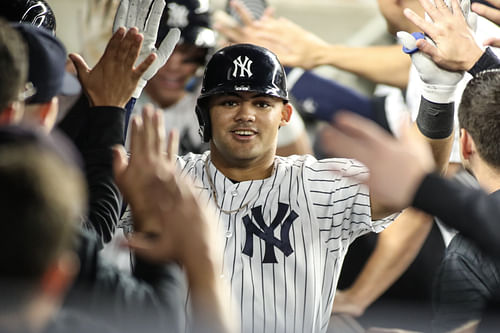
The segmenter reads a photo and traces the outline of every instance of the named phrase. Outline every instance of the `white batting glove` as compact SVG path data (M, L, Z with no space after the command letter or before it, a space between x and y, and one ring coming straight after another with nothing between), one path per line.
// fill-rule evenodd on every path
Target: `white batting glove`
M137 27L144 36L143 44L138 58L136 62L136 65L142 62L146 57L152 53L157 54L157 59L142 76L132 96L135 98L139 97L148 80L153 77L156 73L167 61L174 49L180 37L180 30L176 28L170 30L157 50L155 46L159 25L165 4L165 0L121 0L114 20L113 33L121 26L128 28Z
M422 88L422 96L429 101L437 103L448 103L453 101L455 88L456 84L463 78L464 72L454 72L445 70L439 67L433 62L429 56L419 51L416 45L416 40L424 37L428 43L437 46L432 39L420 33L411 34L402 31L397 33L397 37L402 45L405 52L411 54L412 62L418 72L423 83ZM460 5L463 14L470 28L475 31L477 24L477 15L470 10L470 0L461 0ZM426 21L433 22L433 21L426 12L425 17ZM450 0L443 0L450 9Z
M455 72L442 69L435 64L429 56L418 50L416 46L416 40L422 37L424 35L419 36L416 34L412 35L407 32L399 31L397 36L405 51L406 52L411 54L412 62L419 74L422 83L422 96L427 100L436 103L449 103L454 101L454 94L456 86L461 79L463 78L464 72ZM429 37L424 37L429 43L435 44Z

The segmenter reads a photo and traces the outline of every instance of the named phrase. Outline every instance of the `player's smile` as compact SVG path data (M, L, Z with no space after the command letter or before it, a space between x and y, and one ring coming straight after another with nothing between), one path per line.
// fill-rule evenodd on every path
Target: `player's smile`
M252 128L243 128L239 127L241 128L237 128L230 131L232 133L236 140L243 141L249 141L253 139L258 135L258 131L256 129Z

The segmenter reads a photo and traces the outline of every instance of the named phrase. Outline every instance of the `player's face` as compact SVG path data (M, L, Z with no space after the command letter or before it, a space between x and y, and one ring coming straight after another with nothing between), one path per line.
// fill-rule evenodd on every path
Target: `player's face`
M273 159L276 151L278 128L287 124L291 115L291 105L283 103L282 99L248 91L213 96L210 101L210 113L212 129L212 139L211 143L212 159L222 158L224 162L238 166L246 166L261 161L269 161Z
M203 62L206 51L203 49L192 45L182 44L177 46L164 66L160 68L156 74L149 80L145 89L149 96L162 107L168 107L178 102L185 95L185 88L189 80L193 77L197 70Z

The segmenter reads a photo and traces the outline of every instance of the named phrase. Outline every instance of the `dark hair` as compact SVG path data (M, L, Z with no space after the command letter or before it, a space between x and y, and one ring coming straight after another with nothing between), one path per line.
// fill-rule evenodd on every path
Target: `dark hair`
M460 127L467 130L475 142L478 152L482 159L493 167L500 168L500 69L494 69L481 72L468 83L463 93L458 113Z
M73 237L77 224L85 206L85 194L82 175L75 167L63 161L56 153L32 143L0 145L0 210L2 214L0 222L3 238L0 244L0 279L13 280L36 284L52 262L63 253L72 249Z
M28 66L27 48L24 41L21 36L17 31L10 27L8 23L1 19L0 20L0 113L11 102L18 100L20 92L27 80Z

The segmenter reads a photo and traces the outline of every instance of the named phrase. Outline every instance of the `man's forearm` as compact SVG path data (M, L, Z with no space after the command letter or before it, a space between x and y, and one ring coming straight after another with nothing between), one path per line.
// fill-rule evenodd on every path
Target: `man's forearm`
M316 66L325 65L329 65L347 71L365 78L376 83L385 84L402 88L406 88L408 81L409 70L411 63L409 57L402 52L400 45L358 47L354 47L338 45L324 45L318 47L315 51L311 52L311 57Z
M464 185L456 183L433 174L428 174L420 185L414 197L412 206L440 218L445 223L461 232L465 236L474 241L482 250L491 255L496 256L500 256L500 230L497 222L500 215L500 196L498 192L490 195L481 190L468 188Z

